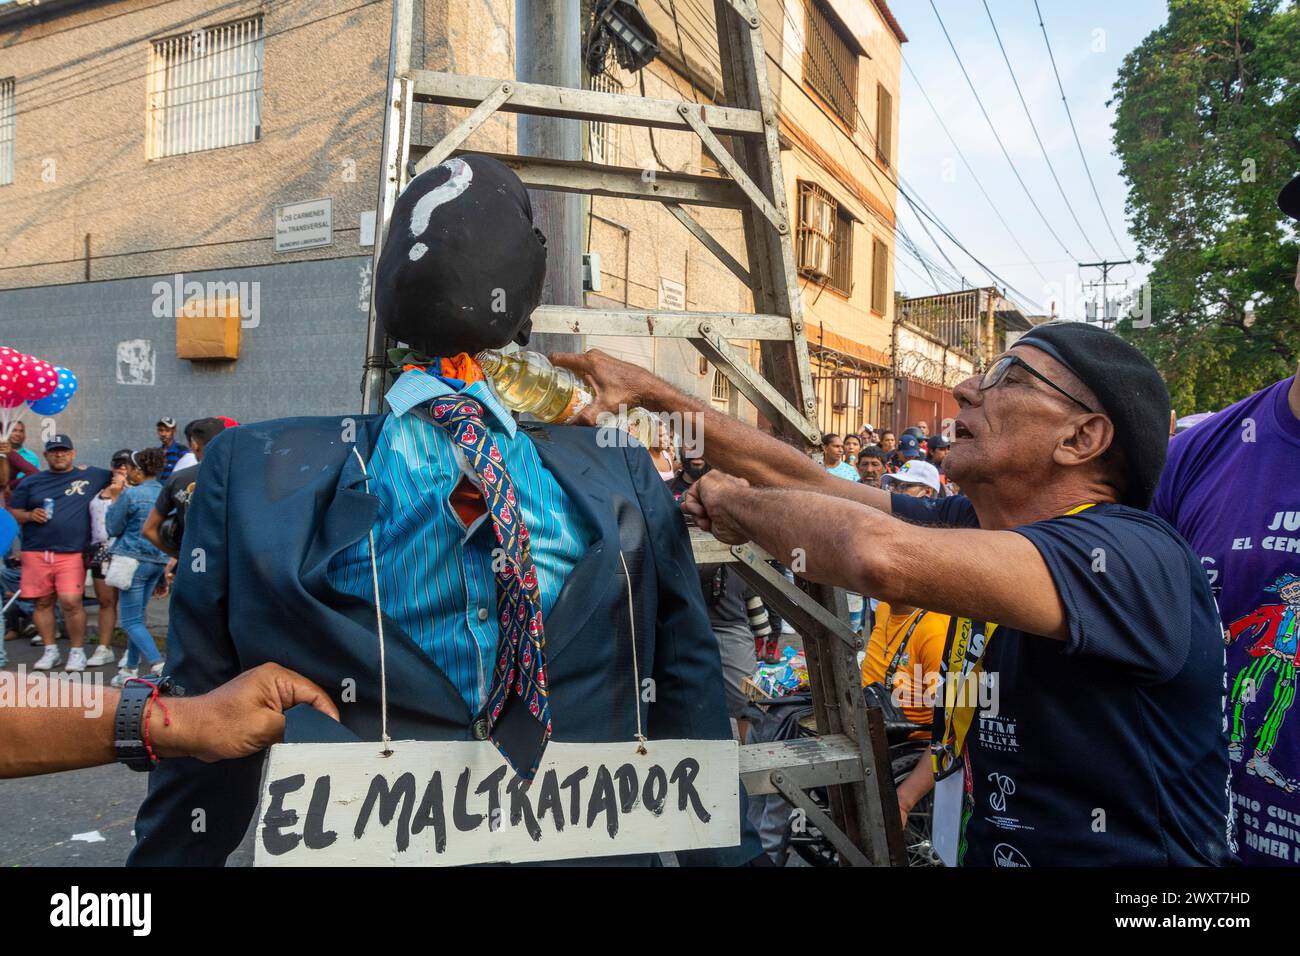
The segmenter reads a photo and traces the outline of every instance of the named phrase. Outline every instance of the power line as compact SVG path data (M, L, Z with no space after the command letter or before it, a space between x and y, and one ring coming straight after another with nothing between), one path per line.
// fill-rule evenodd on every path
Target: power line
M960 147L944 122L941 115L931 100L909 63L905 58L903 63L949 141L983 196L1017 248L1025 257L1026 261L1044 282L1048 281L1046 277L1032 260L1031 256L1020 242L1014 231L1006 221L997 204L993 201Z
M1091 250L1098 257L1102 257L1084 229L1065 191L1044 145L1031 114L988 4L987 0L982 1L1003 58L1006 64L1019 99L1036 141L1061 196L1075 224Z
M891 180L886 170L886 178L909 203L915 211L919 212L928 219L959 249L997 284L1003 286L1009 293L1013 293L1026 303L1030 304L1040 313L1045 311L1030 298L987 266L953 235L950 229L941 222L937 215L917 207L919 195L911 195L916 192L909 187L905 189L901 177ZM803 89L801 82L786 71L779 61L768 52L767 57L788 80L821 112L832 122L835 122L823 105L810 97ZM851 136L850 143L867 161L867 165L883 192L884 187L880 180L875 161ZM854 106L856 117L861 122L864 135L875 145L875 141L870 132L870 128L855 99ZM780 6L785 19L792 26L798 29L783 1ZM709 52L698 37L687 28L686 32L701 50ZM897 228L897 211L896 204L890 203L887 194L884 199L895 219L895 228ZM684 6L703 16L703 12L691 2L686 2ZM766 20L769 26L776 27L771 20ZM841 73L839 80L847 86ZM935 244L942 255L942 249L936 241ZM838 68L832 62L832 66L838 74Z
M909 199L913 212L926 235L952 271L952 275L960 277L961 272L952 261L936 240L926 224L916 213L916 205Z
M900 240L899 248L905 249L922 265L930 279L932 286L938 291L938 285L933 273L928 262L922 257L916 249L914 244L904 229L899 225L898 230ZM901 259L896 256L896 261L901 263Z
M1033 197L1005 146L982 101L947 30L946 26L935 5L934 0L930 0L930 4L965 79L997 143L1028 199L1049 232L1071 259L1076 258L1065 245L1050 223Z
M1038 0L1034 0L1035 9L1039 19L1039 23L1045 42L1062 101L1080 156L1096 202L1112 238L1122 255L1127 255L1112 226L1100 197L1083 149L1069 106L1039 6Z

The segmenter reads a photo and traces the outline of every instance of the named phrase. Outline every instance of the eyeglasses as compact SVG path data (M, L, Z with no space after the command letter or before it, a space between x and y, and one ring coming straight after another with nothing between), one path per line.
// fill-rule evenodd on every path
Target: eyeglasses
M1022 368L1031 375L1090 413L1097 413L1094 409L1057 385L1016 355L1008 354L995 361L984 374L979 386L979 391L986 391L1000 384L1012 367Z

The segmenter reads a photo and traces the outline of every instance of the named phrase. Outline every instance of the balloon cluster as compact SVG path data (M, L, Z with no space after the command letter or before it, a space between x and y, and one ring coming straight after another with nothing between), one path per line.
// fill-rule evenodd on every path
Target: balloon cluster
M26 355L8 346L0 346L0 437L7 437L14 414L13 410L25 402L36 413L42 415L56 415L68 405L78 386L77 378L73 372L31 355Z

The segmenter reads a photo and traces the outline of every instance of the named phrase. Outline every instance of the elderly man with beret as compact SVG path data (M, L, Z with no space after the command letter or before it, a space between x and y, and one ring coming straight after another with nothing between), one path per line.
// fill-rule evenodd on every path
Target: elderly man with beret
M624 404L702 416L705 457L716 469L694 485L682 506L725 543L753 541L781 560L802 548L808 579L952 615L932 744L933 768L948 793L962 792L958 861L967 866L1223 865L1230 862L1228 760L1221 705L1224 676L1223 647L1214 602L1197 557L1167 523L1146 511L1164 463L1170 411L1169 396L1155 369L1141 354L1113 334L1078 322L1040 325L953 391L961 409L944 467L965 494L928 500L834 479L796 450L684 395L642 370L597 352L554 358L590 379L598 395L589 415Z

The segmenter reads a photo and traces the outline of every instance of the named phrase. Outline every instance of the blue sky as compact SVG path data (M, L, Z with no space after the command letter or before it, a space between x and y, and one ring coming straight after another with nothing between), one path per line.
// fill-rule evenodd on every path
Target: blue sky
M1064 251L1032 206L993 136L945 38L929 0L895 0L891 5L910 41L903 45L900 163L903 182L972 253L1026 298L1047 310L1053 298L1062 316L1083 317L1082 281L1095 277L1096 269L1081 275L1075 263L1131 258L1136 254L1124 214L1125 188L1111 142L1112 85L1123 56L1166 20L1166 3L1155 0L1092 0L1087 4L1058 0L1038 0L1065 92L1102 204L1094 198L1060 96L1032 0L988 0L988 5L1046 151L1083 229L1077 227L1044 159L1016 93L982 0L934 0L940 16L1009 154L1040 210L1065 245ZM899 235L897 286L909 295L934 293L924 267L908 254ZM1005 284L992 279L927 221L931 231L969 285ZM952 271L900 196L897 219L908 236L945 271ZM920 89L927 94L1015 237L998 219L935 118ZM1142 279L1141 266L1114 269L1112 278ZM1102 208L1118 236L1121 252L1103 220ZM950 287L938 276L940 290Z

